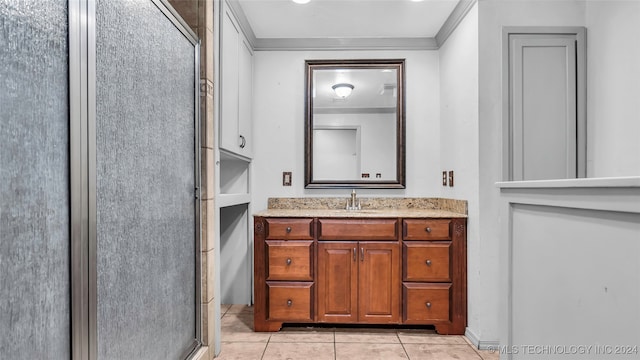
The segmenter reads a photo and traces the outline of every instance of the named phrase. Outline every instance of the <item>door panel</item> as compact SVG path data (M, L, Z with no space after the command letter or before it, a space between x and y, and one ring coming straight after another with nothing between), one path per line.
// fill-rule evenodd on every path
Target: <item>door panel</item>
M509 37L510 123L510 136L511 180L529 180L575 178L577 174L577 73L576 40L575 35L554 34L514 34Z
M70 239L70 172L69 45L68 6L67 1L0 1L0 107L0 289L0 359L67 359L71 358Z
M339 323L357 321L357 273L358 269L357 256L357 242L318 242L318 272L317 276L318 288L318 322L334 322Z
M396 323L400 321L401 307L400 254L398 242L359 242L359 249L360 257L359 264L359 297L358 301L359 321L381 323L381 322Z
M195 152L198 138L196 127L196 49L192 39L186 37L155 3L151 0L128 2L101 0L96 2L96 117L96 177L97 359L179 359L196 345L197 325L196 269L197 201L194 195L197 185Z
M240 33L229 13L225 12L223 17L221 47L221 68L220 73L221 79L220 88L225 90L221 95L220 132L219 137L220 143L220 147L234 152L238 152L239 138L238 140L239 128L239 77L240 65L238 60L240 51L239 44Z

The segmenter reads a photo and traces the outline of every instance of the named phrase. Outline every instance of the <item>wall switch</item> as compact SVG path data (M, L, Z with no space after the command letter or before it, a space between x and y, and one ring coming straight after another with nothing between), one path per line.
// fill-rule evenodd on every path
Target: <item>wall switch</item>
M451 169L448 173L448 178L449 176L448 182L449 180L449 186L452 187L454 186L454 171L452 170Z
M442 186L447 186L447 171L442 171Z
M283 176L282 180L283 182L283 186L291 186L292 184L292 172L283 172Z

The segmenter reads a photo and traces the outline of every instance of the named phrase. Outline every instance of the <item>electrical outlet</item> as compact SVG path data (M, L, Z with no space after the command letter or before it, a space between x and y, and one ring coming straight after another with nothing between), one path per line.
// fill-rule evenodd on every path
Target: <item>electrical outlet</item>
M449 183L449 187L453 187L454 185L454 171L452 170L451 169L448 173L449 180L448 178Z
M291 186L292 184L292 172L283 172L283 176L282 180L283 182L283 186Z
M447 186L447 171L442 171L442 186Z

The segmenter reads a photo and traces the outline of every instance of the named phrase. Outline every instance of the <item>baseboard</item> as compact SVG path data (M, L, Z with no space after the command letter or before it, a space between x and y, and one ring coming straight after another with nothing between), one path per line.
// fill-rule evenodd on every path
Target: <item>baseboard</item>
M469 340L476 348L480 350L497 349L499 346L499 341L495 340L495 341L480 340L478 336L468 327L467 327L465 331L465 335Z

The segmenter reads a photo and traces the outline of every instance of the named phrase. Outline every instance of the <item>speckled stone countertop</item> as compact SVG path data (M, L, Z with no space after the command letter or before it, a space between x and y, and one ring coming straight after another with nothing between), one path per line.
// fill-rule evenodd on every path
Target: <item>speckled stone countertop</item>
M306 198L268 198L268 209L254 214L255 216L270 217L342 217L346 218L389 217L420 218L462 218L467 217L467 202L463 200L436 198L359 198L362 210L344 210L347 198L329 198L310 197Z

